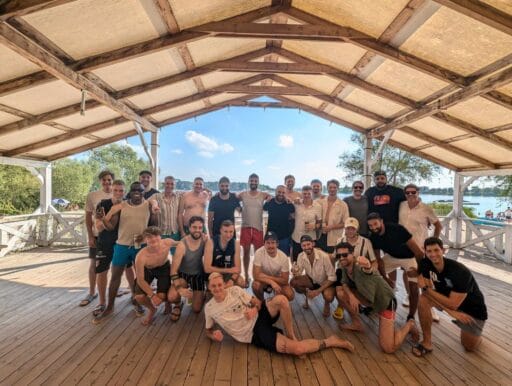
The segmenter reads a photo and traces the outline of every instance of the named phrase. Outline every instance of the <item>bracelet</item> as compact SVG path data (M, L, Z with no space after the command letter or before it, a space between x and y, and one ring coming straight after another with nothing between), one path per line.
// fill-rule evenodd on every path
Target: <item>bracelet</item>
M177 274L172 275L170 277L171 281L176 280L174 279L179 279L179 275Z

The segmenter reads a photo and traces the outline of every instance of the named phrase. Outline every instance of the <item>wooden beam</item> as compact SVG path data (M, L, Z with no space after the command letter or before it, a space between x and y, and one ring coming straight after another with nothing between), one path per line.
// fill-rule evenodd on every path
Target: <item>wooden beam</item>
M188 80L204 74L211 73L212 69L200 67L191 71L187 71L131 87L115 92L111 96L116 99L121 100L162 87ZM27 116L26 119L14 122L0 127L0 136L8 134L12 132L28 128L48 121L65 117L71 115L80 111L81 105L79 103L33 116ZM249 60L257 58L266 54L270 51L266 49L262 49L241 55L232 59L237 60ZM86 102L86 110L92 109L101 105L100 103L94 100L90 100Z
M138 43L125 47L84 58L70 64L69 67L79 73L92 71L96 69L111 65L116 63L178 46L208 37L208 33L193 32L189 30L185 30L178 33L161 37ZM54 79L52 75L43 71L37 73L24 76L0 83L0 96L23 88L30 87L48 82ZM240 22L244 23L258 20L286 10L288 6L281 6L271 6L257 9L225 20L231 22ZM209 23L205 25L216 24L214 23Z
M252 101L248 100L250 101L241 101L233 102L229 103L229 106L239 107L266 108L277 108L296 109L297 107L293 104L288 103L284 102L262 102Z
M473 0L433 0L436 2L444 6L454 10L502 32L512 36L512 16L481 1Z
M386 124L371 130L370 135L373 136L381 135L387 131L398 128L425 117L431 116L436 113L446 109L456 104L474 97L483 94L508 83L512 80L512 68L509 68L489 77L482 81L474 83L469 86L422 107L412 112L399 117Z
M319 91L313 91L307 90L302 87L284 87L262 86L229 85L225 86L219 86L212 89L219 92L238 93L252 94L265 95L291 95L314 96L318 96L324 94Z
M424 140L433 144L437 146L467 159L488 167L492 169L496 168L495 164L489 161L474 154L461 149L453 145L448 144L439 139L435 138L418 130L405 126L398 129L399 130L420 139Z
M82 75L75 72L68 67L60 60L52 55L5 23L0 23L0 42L53 75L74 87L80 89L87 91L88 95L112 109L128 119L138 122L141 126L147 130L156 132L157 128L146 119L140 116L127 106L121 102L113 98L105 91Z
M166 26L169 33L172 34L179 33L180 29L176 19L172 11L172 9L168 0L153 0L157 8L160 15Z
M0 21L4 21L13 17L26 15L30 13L39 11L72 2L77 0L11 0L9 1L4 1L0 6Z

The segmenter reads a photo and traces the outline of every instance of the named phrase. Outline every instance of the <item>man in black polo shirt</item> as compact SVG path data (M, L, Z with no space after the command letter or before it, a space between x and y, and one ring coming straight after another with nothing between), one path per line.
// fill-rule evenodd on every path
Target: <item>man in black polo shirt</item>
M278 248L288 256L290 255L290 240L291 234L294 228L294 218L295 208L293 204L286 201L286 187L282 185L276 186L276 193L275 197L265 203L263 209L268 212L268 219L267 232L271 231L276 233L279 239L278 244Z
M374 174L374 180L375 186L368 188L364 194L367 198L368 202L368 213L374 212L379 213L384 222L397 223L399 222L399 207L401 202L406 200L406 198L403 190L387 183L387 177L385 171L376 171Z
M423 341L415 346L412 351L415 356L423 356L433 350L431 331L432 320L431 307L436 307L446 312L456 320L452 321L461 328L461 342L466 351L474 351L480 343L482 331L488 316L484 298L475 279L469 269L457 261L445 258L442 240L432 237L425 240L424 245L427 258L422 260L419 265L419 271L418 284L422 289L418 310L420 322L423 333Z
M219 181L218 186L220 192L211 198L208 209L208 229L210 238L220 234L221 223L226 220L230 220L233 224L235 223L234 212L236 209L240 210L240 205L239 201L234 193L230 193L229 189L230 187L230 180L226 177L222 177Z
M392 223L385 223L378 213L370 213L368 216L368 225L370 232L370 237L377 259L379 271L383 277L390 285L393 289L396 283L387 275L398 268L402 268L406 271L409 281L409 301L410 305L408 319L413 319L417 308L418 302L417 268L418 264L416 259L423 259L423 252L413 239L411 234L401 225ZM380 250L384 251L385 254L381 259Z

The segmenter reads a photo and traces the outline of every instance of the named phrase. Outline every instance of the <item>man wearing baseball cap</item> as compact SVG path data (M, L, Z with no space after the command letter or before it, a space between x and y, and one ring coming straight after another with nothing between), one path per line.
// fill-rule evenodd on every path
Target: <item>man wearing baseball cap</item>
M323 316L327 318L330 314L330 303L334 300L335 292L333 285L336 280L336 276L334 267L328 254L320 249L315 247L315 243L311 236L307 235L303 235L300 240L303 252L299 254L297 262L292 269L293 278L290 284L297 292L306 295L306 299L303 306L305 309L309 308L308 299L312 299L321 294L324 300Z
M294 292L289 283L289 259L283 252L278 249L278 237L275 232L269 231L264 238L264 245L255 252L253 266L253 273L254 281L252 285L253 292L258 299L264 300L264 292L269 288L274 291L275 295L282 294L290 301L294 299Z

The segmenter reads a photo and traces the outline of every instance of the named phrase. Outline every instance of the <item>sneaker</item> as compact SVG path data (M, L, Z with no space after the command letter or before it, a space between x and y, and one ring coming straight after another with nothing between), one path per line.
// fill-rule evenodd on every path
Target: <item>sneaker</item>
M410 306L409 301L408 295L407 297L404 297L402 301L402 305L405 307L409 307Z
M439 322L440 320L439 314L438 313L435 308L431 308L432 321L433 320L435 322Z
M339 306L335 310L332 315L333 317L334 318L339 320L343 319L344 314L344 310L343 307Z

